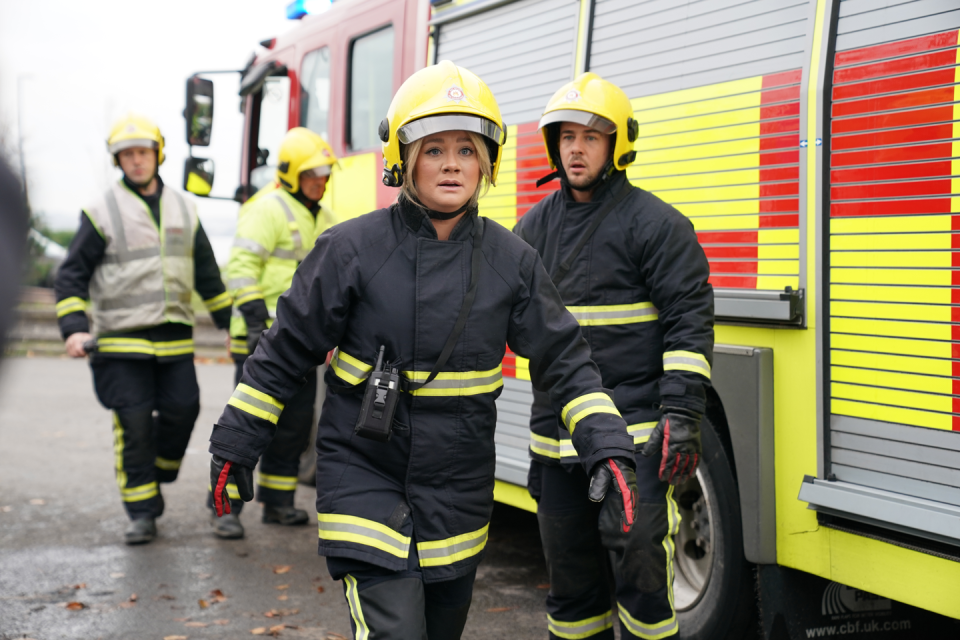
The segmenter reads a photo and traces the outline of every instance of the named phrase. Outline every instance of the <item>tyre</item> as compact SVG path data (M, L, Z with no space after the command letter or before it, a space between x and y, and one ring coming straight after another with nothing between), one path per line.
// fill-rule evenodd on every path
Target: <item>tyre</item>
M679 621L680 638L687 640L740 640L757 636L757 607L755 595L755 567L744 559L738 487L733 473L732 460L723 447L712 424L705 417L701 424L703 456L695 477L675 489L674 495L682 517L679 532L674 538L676 548L674 594Z

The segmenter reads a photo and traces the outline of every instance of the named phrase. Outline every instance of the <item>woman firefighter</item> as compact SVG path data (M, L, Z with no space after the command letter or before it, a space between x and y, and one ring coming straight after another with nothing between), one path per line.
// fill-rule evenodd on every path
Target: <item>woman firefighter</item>
M590 497L604 503L599 527L613 535L631 528L635 517L634 445L624 422L606 391L574 317L566 311L536 251L497 223L479 216L477 200L484 187L495 183L505 134L498 106L488 87L472 73L446 61L413 74L399 89L380 128L384 160L384 184L401 189L397 203L326 230L297 271L291 288L278 301L276 320L247 361L242 378L211 435L211 477L218 514L230 509L224 487L233 479L244 501L253 499L252 469L270 442L285 403L294 397L309 371L337 349L325 376L328 388L318 428L317 499L320 550L334 579L342 580L356 638L459 639L467 618L477 566L483 554L493 504L496 400L502 389L501 364L506 345L529 361L533 386L548 393L591 479Z

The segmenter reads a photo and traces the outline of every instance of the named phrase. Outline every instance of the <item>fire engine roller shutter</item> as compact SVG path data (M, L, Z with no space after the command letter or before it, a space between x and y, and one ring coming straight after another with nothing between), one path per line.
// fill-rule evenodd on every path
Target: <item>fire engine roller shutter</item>
M436 60L448 59L474 72L488 84L497 99L508 133L497 184L480 202L481 213L509 227L534 204L556 188L556 182L537 191L535 184L537 179L550 171L536 125L548 100L561 85L573 79L580 0L521 0L476 13L439 22ZM509 353L504 360L504 389L497 401L498 418L495 439L497 450L496 478L500 480L526 487L529 462L531 388L524 360Z
M594 9L588 69L621 86L631 99L640 128L637 162L627 171L633 182L671 203L692 220L710 263L718 318L781 323L802 323L803 306L799 291L804 285L800 243L799 174L800 86L812 4L806 0L705 0L694 3L678 3L673 0L597 0Z
M955 0L874 3L866 0L851 0L840 3L830 113L829 321L830 413L825 472L834 475L837 482L805 485L800 497L824 510L876 522L960 544L960 383L960 176L960 49L958 45L960 7ZM843 501L841 491L866 492L870 499ZM881 506L871 511L870 500Z

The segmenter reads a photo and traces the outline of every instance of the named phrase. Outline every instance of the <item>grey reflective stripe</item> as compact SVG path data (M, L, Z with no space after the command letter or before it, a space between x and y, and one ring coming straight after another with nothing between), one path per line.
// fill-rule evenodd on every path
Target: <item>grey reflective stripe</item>
M331 363L331 365L336 373L338 369L362 381L367 378L370 374L372 367L367 370L361 369L352 364L342 357L339 350Z
M110 248L116 251L118 262L124 262L129 260L123 223L116 197L112 188L107 190L105 198L109 215L111 219L114 238Z
M282 259L295 260L299 260L298 252L285 249L275 248L270 256Z
M641 425L628 425L627 430L629 435L631 435L636 441L644 439L648 439L655 429L656 423L651 427L641 428Z
M269 256L269 252L261 245L252 239L237 237L234 241L234 247L243 249L253 253L265 261Z
M395 549L406 557L409 554L410 542L401 542L392 537L373 528L361 526L362 525L339 522L321 521L319 529L322 538L323 531L338 532L352 534L374 539L383 543Z
M581 325L601 321L608 321L603 324L627 324L640 322L646 319L654 319L658 317L658 310L652 306L626 310L587 310L582 307L572 307L569 309L571 313Z
M164 227L163 231L167 240L164 254L167 256L180 257L189 257L193 255L193 243L187 242L187 238L192 234L192 222L188 212L186 203L181 195L176 191L165 186L161 195L161 221L164 221L163 211L164 195L171 194L176 202L181 215L182 225L182 231L180 236L182 243L172 245L169 241L171 235L176 236L176 234L170 234L172 229L176 229L176 227Z
M649 624L640 622L636 620L625 610L623 606L618 604L619 612L619 617L622 623L632 634L641 638L660 638L668 636L676 632L678 628L678 621L675 614L669 619L663 622ZM668 556L668 563L672 562Z
M485 546L488 538L488 530L485 529L482 534L476 537L435 548L425 548L423 543L418 544L418 554L421 561L427 561L433 559L441 559L446 561L445 564L451 564L461 559L458 555L470 551L474 551L468 557L475 555L479 552L476 548Z
M606 397L587 400L572 407L564 419L564 424L568 431L571 429L571 425L585 409L596 407L610 407L615 406L609 398Z
M663 362L664 366L682 364L692 366L703 369L707 369L709 367L703 361L698 359L679 356L672 356L668 357L664 357Z
M256 278L244 277L242 278L234 278L229 280L227 286L228 289L233 290L248 286L258 285L258 281Z
M281 205L288 221L292 225L290 229L295 251L298 255L302 247L302 240L301 235L297 227L297 223L293 213L283 196L278 193L273 196ZM273 254L276 255L276 250Z
M490 384L502 379L502 372L499 370L493 374L483 377L460 379L442 379L438 377L422 388L426 389L456 389L469 388L483 386Z
M236 399L279 418L283 409L268 402L259 399L245 392L238 387L232 395L232 398Z
M108 298L97 301L97 306L99 310L106 311L119 309L132 308L147 304L166 301L166 292L162 290L141 294L116 298Z
M149 258L158 257L162 254L159 246L154 246L125 252L123 258L118 254L107 254L102 257L101 264L118 264L124 262Z
M603 614L583 620L568 622L555 620L552 616L548 615L548 630L553 634L561 638L586 638L594 635L613 626L613 612L610 610Z

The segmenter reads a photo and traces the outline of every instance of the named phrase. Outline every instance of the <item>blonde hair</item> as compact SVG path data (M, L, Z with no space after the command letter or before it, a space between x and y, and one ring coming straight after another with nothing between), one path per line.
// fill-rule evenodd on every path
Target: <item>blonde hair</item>
M492 162L489 148L484 137L477 133L468 131L467 133L476 150L481 176L475 192L467 203L472 207L476 205L480 197L486 194L492 182ZM402 151L404 178L401 187L401 192L410 200L421 207L417 187L413 178L415 164L424 143L424 137L404 146Z

